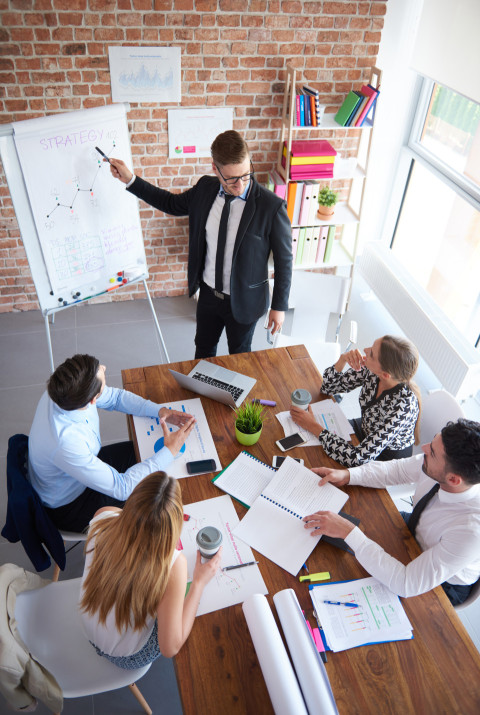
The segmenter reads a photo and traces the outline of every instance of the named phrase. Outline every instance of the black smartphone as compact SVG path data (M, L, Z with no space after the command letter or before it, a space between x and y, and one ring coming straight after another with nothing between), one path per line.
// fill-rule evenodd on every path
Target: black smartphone
M285 456L279 456L275 455L272 459L272 465L274 468L278 468L282 465L286 458ZM293 458L294 460L303 466L304 464L304 460L300 458Z
M303 435L299 433L295 433L276 442L277 446L283 451L286 451L305 443L307 441Z
M216 463L214 459L206 459L202 460L187 462L186 465L188 474L208 473L214 471L216 468Z

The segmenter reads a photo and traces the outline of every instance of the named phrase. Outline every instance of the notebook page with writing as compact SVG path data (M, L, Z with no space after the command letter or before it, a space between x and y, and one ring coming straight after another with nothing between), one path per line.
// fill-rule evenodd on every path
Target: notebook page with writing
M266 487L276 472L274 468L258 460L247 452L244 451L239 454L237 458L218 475L211 480L218 487L247 506L250 506Z
M303 517L320 510L340 511L348 498L346 494L330 484L318 487L319 477L288 456L263 493L257 498L248 512L233 532L236 536L293 575L297 574L304 562L320 539L322 535L312 536L312 530L304 528Z

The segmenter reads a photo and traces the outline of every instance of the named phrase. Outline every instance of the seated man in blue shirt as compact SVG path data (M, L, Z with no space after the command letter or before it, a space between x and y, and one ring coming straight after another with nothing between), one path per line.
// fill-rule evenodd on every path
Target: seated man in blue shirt
M125 390L108 387L105 380L105 367L94 357L87 355L75 355L57 368L48 381L47 388L38 405L29 436L29 474L32 485L40 497L50 516L59 529L81 532L99 508L111 505L122 506L138 482L151 473L160 470L166 471L193 428L195 420L190 414L168 409ZM164 447L152 457L137 464L132 442L124 442L103 447L101 443L97 407L139 416L160 417L164 435ZM166 425L166 421L180 428L171 433Z

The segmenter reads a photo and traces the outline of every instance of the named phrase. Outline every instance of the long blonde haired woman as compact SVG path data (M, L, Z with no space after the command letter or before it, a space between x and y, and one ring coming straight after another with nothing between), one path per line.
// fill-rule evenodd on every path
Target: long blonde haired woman
M122 509L107 506L99 510L91 521L86 548L86 557L80 604L84 629L88 638L99 654L123 668L134 669L150 663L160 655L171 657L177 653L190 633L203 589L220 567L221 550L209 561L202 563L198 552L192 582L186 598L187 564L184 556L177 548L183 521L183 509L179 482L161 471L150 475L137 485Z
M298 425L318 436L319 441L326 454L345 466L352 467L373 460L385 461L411 456L414 444L419 443L420 393L412 379L418 367L418 351L411 342L403 338L387 335L376 340L370 348L365 348L365 356L357 349L342 354L336 364L326 369L323 375L322 392L329 395L350 391L361 386L359 398L362 418L351 421L360 444L356 446L334 434L317 422L310 408L308 412L292 406L291 416ZM346 372L342 372L346 365L351 366Z

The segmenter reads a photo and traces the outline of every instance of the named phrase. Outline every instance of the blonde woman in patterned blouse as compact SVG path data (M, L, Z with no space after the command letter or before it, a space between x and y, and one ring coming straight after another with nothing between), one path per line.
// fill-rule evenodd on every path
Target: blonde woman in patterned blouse
M291 416L299 426L318 436L319 441L326 454L346 467L356 466L372 460L386 461L411 456L414 444L419 443L420 392L412 379L418 367L418 351L411 342L402 338L387 335L376 340L370 348L365 348L365 356L357 348L342 354L334 365L326 369L323 375L322 393L330 395L351 391L361 386L359 400L362 418L351 421L360 445L356 446L334 434L317 422L310 407L308 412L292 406ZM349 369L342 372L347 364Z

